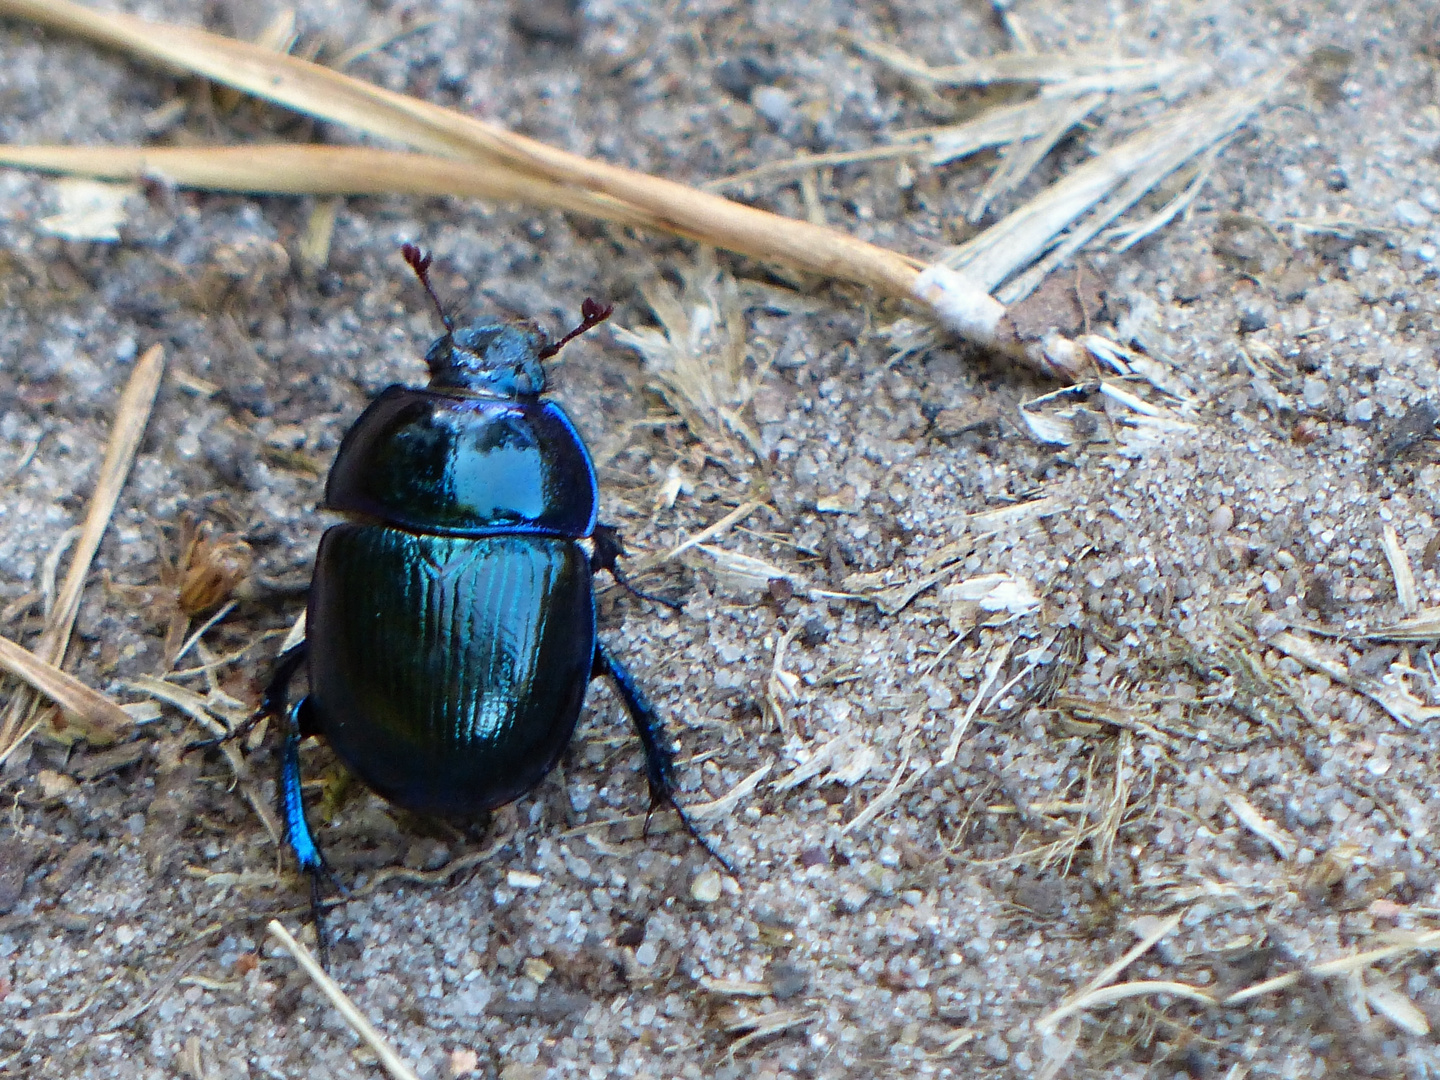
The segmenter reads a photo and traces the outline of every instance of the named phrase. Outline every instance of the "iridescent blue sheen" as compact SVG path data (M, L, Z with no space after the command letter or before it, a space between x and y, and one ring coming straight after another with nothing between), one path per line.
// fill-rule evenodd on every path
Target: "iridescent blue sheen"
M598 495L595 474L586 448L563 410L552 402L481 397L393 385L372 402L343 440L327 484L326 503L331 508L415 531L470 537L520 532L579 538L589 536L594 528Z

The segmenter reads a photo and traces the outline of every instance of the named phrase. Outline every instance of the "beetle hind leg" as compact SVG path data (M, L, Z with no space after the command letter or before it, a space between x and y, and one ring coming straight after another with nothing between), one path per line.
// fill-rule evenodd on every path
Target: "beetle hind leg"
M668 806L675 811L684 827L699 846L733 876L736 872L730 862L717 852L699 831L675 798L674 757L666 738L664 724L628 671L603 644L597 641L591 677L606 676L613 683L634 725L644 751L650 796L650 813L663 806Z
M295 855L300 868L309 877L312 921L315 927L322 967L328 967L329 941L323 917L324 905L321 894L322 877L336 892L343 894L347 891L334 875L314 839L305 816L299 760L299 747L304 738L316 730L309 699L305 697L286 710L286 732L279 789L280 814L285 826L286 841Z

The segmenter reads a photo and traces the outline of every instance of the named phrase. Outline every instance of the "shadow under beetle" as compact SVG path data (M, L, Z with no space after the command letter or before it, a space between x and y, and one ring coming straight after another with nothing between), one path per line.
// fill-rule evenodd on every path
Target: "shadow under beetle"
M311 881L312 910L323 950L318 877L331 877L303 814L298 748L305 736L322 736L348 768L385 799L410 811L443 815L473 815L506 804L533 788L555 765L571 739L589 680L602 675L611 678L644 746L652 810L668 804L703 848L723 864L675 802L672 752L659 717L625 668L598 639L591 576L603 568L626 585L615 563L622 550L615 530L597 523L597 481L590 454L562 408L545 398L544 360L610 315L611 308L586 299L581 324L555 343L531 321L481 322L457 330L429 283L430 256L407 244L403 254L438 310L446 331L425 354L431 377L427 388L391 385L370 404L343 439L327 481L325 505L350 519L327 530L319 544L308 602L306 640L280 657L255 716L285 719L279 802L290 845ZM309 695L288 705L289 683L302 666L308 667Z

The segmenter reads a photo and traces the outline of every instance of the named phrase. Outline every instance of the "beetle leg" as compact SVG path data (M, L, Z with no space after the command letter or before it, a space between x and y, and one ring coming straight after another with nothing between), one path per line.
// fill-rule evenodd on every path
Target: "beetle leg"
M314 840L305 817L299 761L299 745L314 725L305 718L309 712L308 698L298 701L286 711L287 726L282 758L279 807L286 831L286 840L296 856L300 869L306 873L310 881L312 919L316 932L322 967L328 967L329 942L323 918L324 905L320 894L320 878L325 878L336 891L343 893L345 889L333 874Z
M232 740L243 737L261 721L272 716L282 716L286 711L289 687L296 673L307 657L308 643L303 641L284 653L277 659L275 668L262 694L261 700L255 711L243 722L225 734L209 739L195 741L186 745L185 751L212 749Z
M286 710L290 684L297 672L308 656L308 641L304 640L285 652L277 659L275 667L262 695L261 701L256 711L256 716L281 716Z
M682 605L636 588L618 565L618 559L625 554L622 540L617 527L598 523L593 529L591 538L594 545L594 552L591 559L592 574L604 570L608 571L617 584L635 596L679 612L683 610Z
M675 798L673 753L665 737L664 724L628 671L603 644L597 641L591 677L606 676L612 681L635 727L644 751L650 795L650 812L666 804L673 809L692 838L731 875L736 874L733 866L711 846L698 830Z

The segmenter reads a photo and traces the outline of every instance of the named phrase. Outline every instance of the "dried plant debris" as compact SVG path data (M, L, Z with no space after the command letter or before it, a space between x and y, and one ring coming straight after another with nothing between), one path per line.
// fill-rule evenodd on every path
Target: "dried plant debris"
M644 289L644 295L659 323L659 328L613 328L616 340L640 354L653 387L683 420L693 436L717 457L736 462L764 458L758 437L742 415L767 374L748 356L745 312L734 277L720 271L710 253L682 271L680 290L661 280Z
M68 176L57 181L53 187L57 204L57 212L36 222L42 232L69 240L115 242L121 239L121 228L129 219L129 203L138 197L140 190L136 184L110 183Z
M280 51L290 36L275 34L259 49L200 31L93 11L61 0L48 5L2 0L0 10L37 20L306 113L414 147L423 154L395 156L366 148L278 147L235 155L224 168L209 159L218 148L160 150L198 186L336 194L393 190L414 193L447 191L563 207L607 220L646 225L795 268L851 280L920 304L950 332L1001 351L1048 374L1075 378L1073 346L1051 348L1004 327L1005 305L1021 299L1169 173L1221 141L1252 114L1279 79L1174 110L928 268L924 263L824 226L811 174L801 175L811 221L798 221L734 203L702 190L570 154L461 113L385 90ZM922 83L975 86L1001 82L1039 85L1041 93L1070 102L1011 148L972 216L1017 183L1104 95L1162 87L1176 94L1204 71L1185 61L1016 54L934 69L888 46L867 43L862 48ZM148 175L147 152L120 151L129 161L97 166L82 149L19 147L0 152L6 162L114 179ZM1029 270L993 298L989 292L1027 266ZM459 174L446 174L447 158L462 159Z
M1068 447L1098 442L1115 443L1126 456L1139 457L1173 439L1196 433L1198 427L1184 415L1192 411L1187 400L1178 402L1180 409L1150 403L1116 380L1101 380L1094 383L1076 385L1044 395L1021 405L1020 416L1033 437L1039 442Z
M937 68L893 46L852 36L855 47L903 76L927 83L951 86L983 86L999 83L1035 84L1044 95L1074 96L1103 91L1126 91L1183 87L1205 73L1204 67L1183 59L1132 58L1071 53L1040 54L1020 52L970 59Z
M1165 176L1245 123L1279 85L1284 73L1257 80L1256 84L1236 91L1220 91L1164 115L1127 139L1068 174L1000 222L946 254L942 261L1011 305L1035 290L1047 275L1118 218ZM1026 266L1031 269L1002 290L996 288Z

